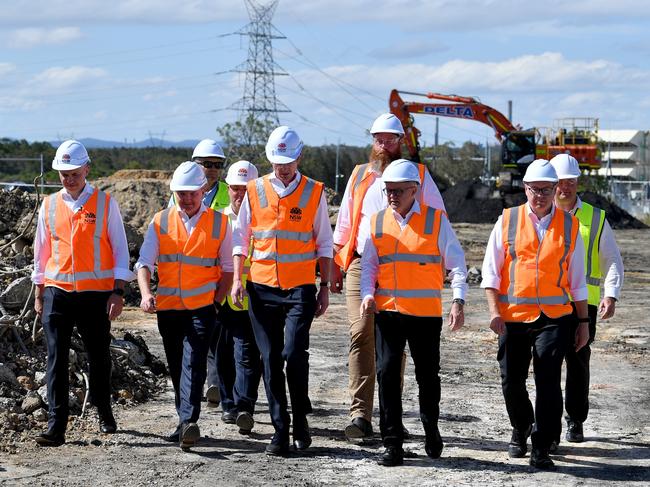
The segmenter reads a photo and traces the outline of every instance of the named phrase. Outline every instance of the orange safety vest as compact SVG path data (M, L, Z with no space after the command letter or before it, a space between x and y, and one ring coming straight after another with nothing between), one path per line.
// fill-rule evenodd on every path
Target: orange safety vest
M214 301L215 292L222 273L218 256L222 242L226 234L228 222L224 215L209 208L200 216L196 226L189 237L175 205L159 212L154 217L154 228L159 240L158 272L159 280L157 291L156 305L158 310L191 310L211 305Z
M303 175L297 187L290 195L280 198L270 183L270 174L247 183L247 191L251 212L251 224L253 248L249 278L251 282L284 289L289 289L302 285L315 283L316 248L314 232L314 222L324 185Z
M443 275L442 260L438 244L442 211L422 205L420 213L413 213L407 225L402 230L392 210L384 209L371 217L371 237L376 248L379 262L377 281L378 285L375 294L377 309L381 311L396 311L408 315L442 317L441 290L443 286Z
M352 198L353 206L350 225L351 231L350 237L344 245L334 257L334 262L346 272L352 260L356 249L356 242L361 221L361 216L363 201L368 190L371 185L378 176L371 168L370 163L355 166L355 167L350 177L350 181L354 181L352 189ZM426 168L424 164L414 163L418 166L421 187L424 181ZM423 194L420 190L420 204L423 205Z
M502 229L505 260L501 272L501 281L499 293L499 309L504 320L508 322L534 322L542 313L551 318L556 318L573 313L570 303L567 256L574 251L579 229L577 218L557 207L540 245L535 228L527 213L526 203L518 207L505 209L502 218Z
M93 193L79 211L73 213L63 200L61 191L46 198L44 204L45 225L50 235L51 254L46 264L44 275L44 285L57 287L65 291L108 291L114 288L114 259L108 231L108 211L111 197L106 193L95 188Z

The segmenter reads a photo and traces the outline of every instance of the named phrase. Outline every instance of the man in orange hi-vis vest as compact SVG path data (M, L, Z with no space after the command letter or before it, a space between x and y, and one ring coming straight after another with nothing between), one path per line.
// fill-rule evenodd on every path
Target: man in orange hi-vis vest
M420 416L425 433L425 453L432 458L439 458L444 445L438 428L440 393L440 339L443 309L441 293L446 269L450 271L453 298L449 315L450 330L458 330L464 323L463 305L467 288L466 279L467 270L463 251L444 211L421 204L416 199L420 178L416 164L403 158L391 163L383 172L382 177L389 206L372 216L364 233L368 236L361 261L361 294L363 298L359 311L361 315L377 313L375 319L375 342L382 440L386 449L378 463L385 466L401 465L403 461L404 428L402 422L401 383L401 367L404 350L407 342L413 359L419 391Z
M569 334L574 327L576 315L572 314L571 296L575 304L578 323L575 338L575 350L581 349L589 338L587 302L587 290L584 268L584 248L577 219L572 215L555 206L553 200L558 179L556 171L548 160L538 159L530 164L523 179L528 202L518 207L506 209L497 221L489 239L484 259L481 286L486 289L490 315L490 327L499 337L498 361L500 366L503 392L507 410L513 430L508 452L511 458L525 457L527 449L527 438L532 434L531 466L541 469L553 469L554 464L550 456L556 449L555 439L560 436L563 407L561 384L561 367L569 340ZM534 410L528 395L526 381L531 358L535 377L536 401Z
M345 434L348 439L372 438L373 430L371 421L374 401L375 385L374 314L359 315L361 300L360 288L361 272L361 258L364 244L368 236L365 232L368 227L367 223L372 215L388 206L387 198L383 192L384 184L381 177L384 170L392 161L401 158L401 145L404 131L400 120L392 114L386 113L377 117L370 130L373 140L369 162L355 167L346 187L338 215L334 236L335 261L332 267L332 292L341 293L343 286L342 270L346 272L346 301L350 340L348 363L350 407L350 421L345 428ZM417 198L419 202L436 209L446 209L437 187L424 164L416 164L420 178Z
M45 198L40 210L34 244L34 268L32 279L36 286L35 310L42 320L48 350L47 379L47 391L49 411L48 430L34 438L40 446L59 446L65 442L65 433L68 420L69 377L68 362L71 337L75 326L81 337L88 355L91 402L97 407L101 433L114 433L117 426L112 413L110 383L111 361L109 349L111 321L122 312L125 283L134 277L129 268L129 253L122 219L117 202L107 194L93 187L86 181L90 168L90 159L84 146L76 140L67 140L59 146L52 164L53 169L58 171L64 189Z
M311 439L307 418L312 409L308 394L309 354L309 332L313 318L322 315L329 305L329 275L332 256L332 233L322 184L303 175L297 170L302 154L303 144L297 133L289 127L280 126L270 134L266 147L266 155L273 168L273 172L248 183L246 195L240 209L233 233L234 278L231 295L235 304L241 306L245 293L242 281L242 272L252 236L253 248L246 290L249 298L249 310L255 338L263 360L263 375L271 418L275 433L265 452L270 455L286 455L289 450L290 419L286 394L284 367L286 361L286 374L293 416L293 444L297 451L310 447ZM316 291L315 282L317 261L320 269L320 291Z
M205 206L202 200L207 180L201 167L196 162L188 161L179 165L172 177L170 188L174 193L176 204L156 214L148 227L136 266L140 290L142 295L141 308L148 313L156 313L159 331L161 335L175 393L175 405L179 420L176 430L165 439L178 443L183 450L195 445L200 436L198 424L203 388L206 378L208 347L216 325L217 314L232 282L232 252L231 229L226 216ZM159 280L155 299L150 288L150 279L157 262Z

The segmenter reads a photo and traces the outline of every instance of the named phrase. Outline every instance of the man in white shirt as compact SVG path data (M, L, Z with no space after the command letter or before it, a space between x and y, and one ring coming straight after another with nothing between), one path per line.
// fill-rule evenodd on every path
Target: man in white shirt
M32 279L36 286L34 307L43 322L48 352L47 380L49 415L48 430L34 438L40 446L58 446L64 443L69 411L68 406L69 383L68 357L72 333L75 326L84 343L89 360L91 401L97 408L102 433L116 432L116 423L112 413L110 383L111 361L109 349L111 321L119 316L122 310L125 283L134 277L129 268L129 253L122 219L117 202L107 194L91 186L86 180L90 170L90 159L84 146L76 140L66 140L57 150L52 166L58 173L64 189L45 198L39 212L34 248L34 268Z
M588 397L590 376L589 365L591 352L590 345L595 340L597 315L604 320L613 317L623 282L624 271L621 255L612 230L602 209L594 207L583 201L577 196L578 180L581 174L577 160L569 154L559 154L549 161L557 171L559 181L555 194L555 205L577 217L580 225L580 232L585 248L585 269L588 292L589 338L588 344L578 351L571 347L567 350L566 363L565 403L567 427L566 440L570 442L584 442L583 423L587 418L589 407ZM604 275L604 297L600 298L600 279Z
M381 176L385 168L393 161L401 158L401 145L404 131L399 119L392 114L384 113L375 120L370 131L374 139L368 163L356 166L347 184L340 208L334 233L335 262L332 268L332 292L341 293L343 286L342 270L346 272L346 299L350 338L348 365L349 374L350 416L351 421L345 428L346 437L350 439L367 438L373 435L371 420L374 400L375 378L374 314L361 316L359 312L361 301L360 287L361 277L361 258L368 235L368 222L371 216L388 205ZM438 189L425 166L417 163L420 182L416 198L420 204L444 210L444 204Z

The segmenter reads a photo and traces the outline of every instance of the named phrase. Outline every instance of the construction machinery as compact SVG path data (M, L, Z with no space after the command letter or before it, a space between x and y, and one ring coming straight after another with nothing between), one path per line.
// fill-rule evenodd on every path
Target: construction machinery
M404 142L412 160L420 161L419 130L415 127L413 115L420 114L455 118L480 122L493 128L496 137L501 143L501 163L502 171L499 175L500 186L504 189L520 186L522 178L528 165L535 159L540 158L549 159L560 153L569 153L577 159L582 170L587 172L601 168L601 152L597 142L598 120L591 118L574 118L557 120L550 129L541 127L526 129L516 126L502 113L472 97L434 93L418 93L394 90L391 91L389 102L390 111L400 119L405 130ZM405 101L401 94L423 97L442 102Z

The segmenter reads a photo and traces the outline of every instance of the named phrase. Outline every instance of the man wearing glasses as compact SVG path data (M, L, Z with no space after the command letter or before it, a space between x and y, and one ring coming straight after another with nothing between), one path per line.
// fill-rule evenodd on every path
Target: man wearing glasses
M562 412L561 367L569 342L569 334L575 330L575 351L584 347L589 337L587 303L587 291L584 268L584 246L580 237L578 220L570 214L556 207L553 200L558 180L557 173L548 160L538 159L530 164L523 179L528 202L518 207L505 209L497 221L489 239L483 264L483 280L481 285L486 291L490 315L490 327L499 337L498 359L501 373L503 394L513 431L508 451L511 458L525 457L527 449L527 438L532 434L531 466L541 469L553 469L554 464L549 455L560 433ZM532 358L536 390L536 404L534 410L525 385ZM574 299L578 324L571 304Z
M355 167L345 189L334 232L335 263L332 267L332 293L341 293L343 286L342 271L346 272L346 300L350 334L350 343L348 363L349 371L349 392L351 400L350 413L351 422L345 428L346 438L359 439L371 437L373 433L371 421L375 386L375 360L374 315L361 316L359 311L361 303L360 283L361 273L361 257L368 235L364 229L372 215L388 206L386 195L381 191L384 187L381 177L385 168L393 161L401 158L401 144L404 132L401 122L393 114L385 113L376 118L370 130L373 138L369 162ZM424 165L417 164L420 177L420 186L416 197L419 202L433 208L445 210L439 190Z
M614 315L616 302L620 295L624 273L622 258L612 230L605 217L605 212L581 200L577 195L578 179L581 175L577 160L569 154L559 154L549 161L556 170L559 180L555 193L555 202L558 207L575 215L579 222L581 235L585 248L585 268L588 293L589 339L587 345L578 351L569 348L566 355L566 371L565 402L567 427L566 440L570 442L584 442L583 423L587 418L589 407L588 397L590 376L589 363L591 352L590 345L595 339L597 315L602 319L609 319ZM604 298L600 299L600 279L604 274Z

